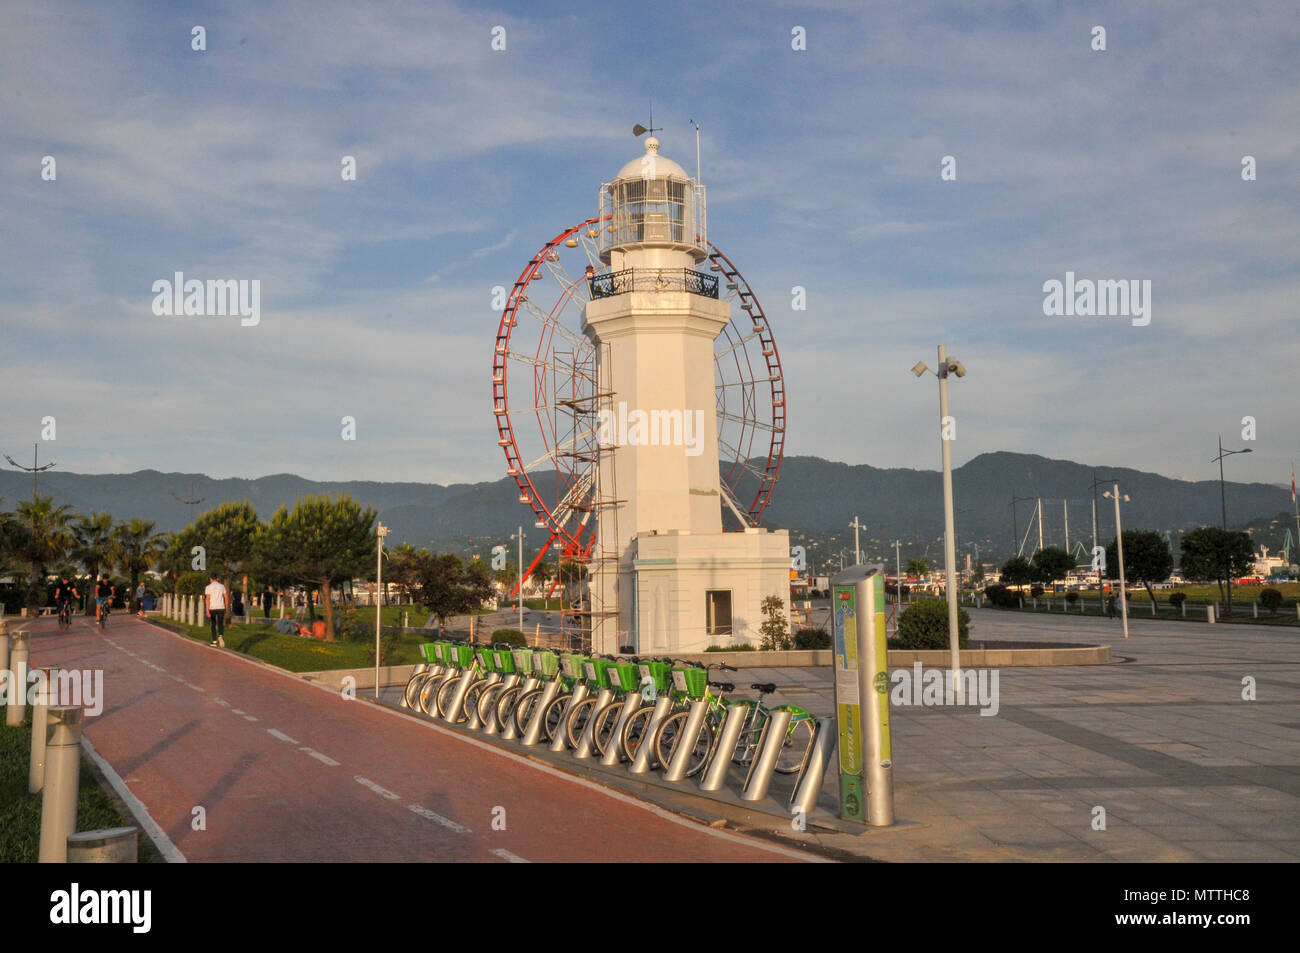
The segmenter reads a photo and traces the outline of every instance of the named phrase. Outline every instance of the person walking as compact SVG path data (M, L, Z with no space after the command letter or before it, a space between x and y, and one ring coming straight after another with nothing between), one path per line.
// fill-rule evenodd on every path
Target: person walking
M219 581L216 572L211 572L210 577L210 583L205 589L205 612L209 621L212 637L210 645L225 647L224 636L224 627L225 615L228 602L228 595L226 587Z
M142 580L137 587L135 594L135 602L136 614L141 617L144 617L144 612L143 603L146 592L146 588Z
M1113 595L1108 598L1107 605L1108 617L1112 619L1116 617L1116 597Z
M264 614L264 618L269 619L274 597L272 590L269 586L265 586L260 599Z

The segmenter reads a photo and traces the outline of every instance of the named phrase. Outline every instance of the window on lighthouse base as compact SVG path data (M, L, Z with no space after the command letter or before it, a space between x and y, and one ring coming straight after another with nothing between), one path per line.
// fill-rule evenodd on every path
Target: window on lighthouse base
M708 636L732 635L732 592L728 590L706 590L706 623Z

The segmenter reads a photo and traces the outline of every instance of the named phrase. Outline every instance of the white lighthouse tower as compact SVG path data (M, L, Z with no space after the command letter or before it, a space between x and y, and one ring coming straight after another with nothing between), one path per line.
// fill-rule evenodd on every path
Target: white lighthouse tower
M610 269L591 278L592 300L585 305L583 331L597 347L600 447L596 478L598 546L591 565L592 646L596 652L616 652L627 646L646 654L698 651L712 644L758 643L762 600L771 594L789 600L789 534L752 527L723 532L716 413L714 341L730 321L730 304L718 298L716 277L695 269L707 256L705 192L677 163L658 154L659 142L652 136L645 141L645 155L628 162L600 191L600 255Z

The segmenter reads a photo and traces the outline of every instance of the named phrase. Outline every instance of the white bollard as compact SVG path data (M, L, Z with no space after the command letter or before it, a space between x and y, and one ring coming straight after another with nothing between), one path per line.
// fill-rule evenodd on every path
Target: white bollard
M51 690L55 685L54 681L57 677L53 669L40 668L35 670L38 676L32 709L32 725L29 766L29 793L37 793L42 790L44 782L46 751L47 714L50 703L57 703L59 699L51 697Z
M1253 619L1258 619L1258 602L1252 604Z
M48 711L45 778L43 788L39 850L39 863L64 863L67 859L68 836L75 833L79 778L80 749L84 712L80 707L51 707Z
M67 839L67 863L136 863L138 855L138 828L131 826L118 828L104 829L71 834Z
M27 680L29 649L29 634L19 630L9 635L10 653L8 678L14 681L9 691L10 701L6 708L5 725L12 727L22 725L26 711Z
M1212 624L1216 622L1215 608L1214 605L1206 605L1207 617L1207 622Z

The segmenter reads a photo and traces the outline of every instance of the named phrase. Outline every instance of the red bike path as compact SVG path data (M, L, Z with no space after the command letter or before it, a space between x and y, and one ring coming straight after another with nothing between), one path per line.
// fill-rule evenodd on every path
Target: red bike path
M338 862L736 862L813 861L817 857L688 821L659 808L410 716L341 695L233 652L212 648L127 615L114 615L102 633L88 618L76 617L70 631L60 633L56 619L30 622L32 665L103 671L103 713L86 719L85 736L187 861Z

